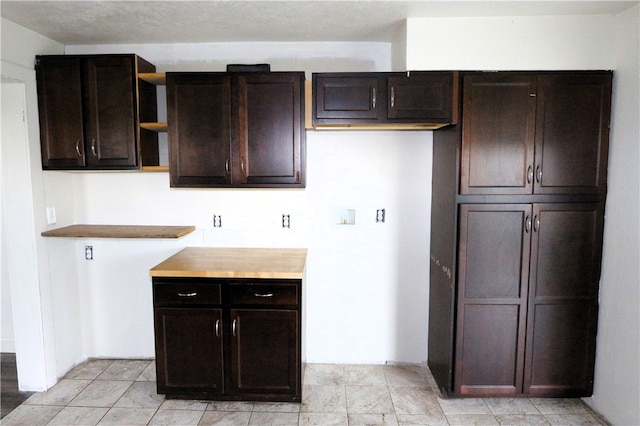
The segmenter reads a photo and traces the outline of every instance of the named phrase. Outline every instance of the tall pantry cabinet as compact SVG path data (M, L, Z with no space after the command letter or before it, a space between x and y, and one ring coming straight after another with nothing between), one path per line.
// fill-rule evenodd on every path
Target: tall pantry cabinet
M612 72L518 72L462 73L462 125L434 132L434 154L432 204L429 342L429 365L444 394L462 396L587 396L592 394L607 167Z

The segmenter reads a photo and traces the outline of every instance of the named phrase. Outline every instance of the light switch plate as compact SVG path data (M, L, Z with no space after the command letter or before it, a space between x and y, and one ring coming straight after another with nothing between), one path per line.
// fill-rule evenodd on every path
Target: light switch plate
M55 207L51 206L47 206L46 209L47 224L50 225L56 224L57 219L56 218L56 212Z

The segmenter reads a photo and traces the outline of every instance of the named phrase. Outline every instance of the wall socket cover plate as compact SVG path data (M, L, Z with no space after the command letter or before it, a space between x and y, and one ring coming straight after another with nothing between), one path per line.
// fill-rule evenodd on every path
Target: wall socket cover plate
M55 207L51 206L47 206L46 209L47 225L51 225L56 224L57 219L56 216L56 212Z

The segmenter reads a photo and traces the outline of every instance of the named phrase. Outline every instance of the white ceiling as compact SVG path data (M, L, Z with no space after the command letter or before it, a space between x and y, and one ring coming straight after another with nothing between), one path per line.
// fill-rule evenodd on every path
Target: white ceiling
M87 44L195 43L200 42L251 41L371 41L391 42L396 29L401 28L406 17L522 16L548 15L616 14L638 3L638 1L440 1L425 0L415 1L391 0L293 0L279 1L257 0L175 1L2 1L0 7L2 17L66 45Z

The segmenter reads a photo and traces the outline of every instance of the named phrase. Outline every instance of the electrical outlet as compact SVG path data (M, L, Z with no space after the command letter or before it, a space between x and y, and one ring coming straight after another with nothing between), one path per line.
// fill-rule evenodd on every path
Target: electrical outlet
M55 207L51 206L47 206L46 209L47 225L51 225L56 224L57 219L56 218L56 212Z
M384 223L385 221L385 216L386 214L385 209L378 209L376 212L376 222L379 223Z
M219 215L213 215L213 226L214 228L218 228L222 227L221 220L221 216Z
M285 228L290 228L290 215L288 214L283 214L282 217L282 227Z
M93 247L91 246L85 246L85 259L88 260L93 260Z

